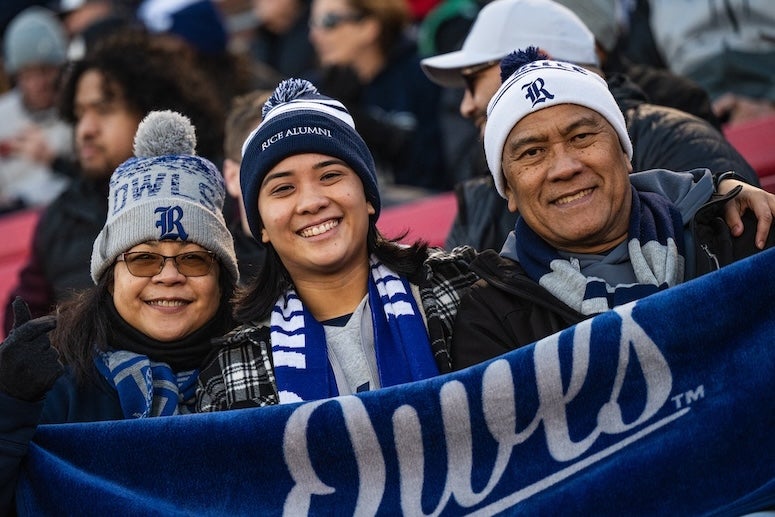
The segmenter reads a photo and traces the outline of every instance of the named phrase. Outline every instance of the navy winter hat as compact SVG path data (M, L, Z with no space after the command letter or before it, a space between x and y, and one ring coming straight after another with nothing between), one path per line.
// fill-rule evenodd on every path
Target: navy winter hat
M338 101L320 94L312 83L301 79L288 79L281 82L264 105L262 122L248 137L243 145L240 181L247 218L253 236L259 239L261 227L258 209L258 196L264 177L277 163L290 156L308 153L320 153L341 159L357 173L363 183L366 198L375 208L374 221L379 216L381 204L373 156L362 138L355 129L354 121L344 106Z

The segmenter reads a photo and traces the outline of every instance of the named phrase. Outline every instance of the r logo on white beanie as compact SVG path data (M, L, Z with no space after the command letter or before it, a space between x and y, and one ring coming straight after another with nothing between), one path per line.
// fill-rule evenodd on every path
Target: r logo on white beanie
M505 180L502 170L503 147L513 127L526 116L536 111L560 104L576 104L596 111L608 121L617 133L623 150L632 158L632 147L623 115L603 78L579 66L567 62L539 59L523 65L505 80L488 104L484 136L484 143L486 159L498 193L505 198ZM514 55L518 59L528 60L533 56L539 55L536 48L532 47L524 51L517 51ZM508 56L501 64L508 66Z

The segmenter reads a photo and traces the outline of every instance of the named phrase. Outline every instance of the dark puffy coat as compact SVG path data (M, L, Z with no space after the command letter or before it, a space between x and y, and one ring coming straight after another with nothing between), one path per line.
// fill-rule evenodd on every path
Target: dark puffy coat
M584 320L588 317L567 306L527 276L519 263L501 256L491 249L480 254L470 266L481 278L462 300L454 328L451 355L453 370L461 369L495 357L548 336ZM738 192L733 191L725 196L715 196L698 211L689 225L691 243L687 243L687 248L693 249L694 263L686 265L686 281L751 255L759 251L754 244L756 218L749 213L744 216L745 233L737 238L733 238L723 217L724 203ZM775 246L775 227L770 232L766 247Z

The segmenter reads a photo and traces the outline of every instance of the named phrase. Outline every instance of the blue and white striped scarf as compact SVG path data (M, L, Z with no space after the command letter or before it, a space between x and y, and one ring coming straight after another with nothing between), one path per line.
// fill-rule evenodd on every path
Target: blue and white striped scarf
M386 387L432 377L438 374L423 319L412 294L409 282L396 274L372 257L370 261L370 270L368 290L374 336L374 345L380 385ZM338 392L333 372L329 363L327 346L323 327L309 312L294 290L290 289L277 300L270 319L272 352L280 403L315 400L337 396Z
M684 245L682 216L676 207L664 196L648 192L640 192L632 188L632 207L628 231L628 255L638 283L612 286L600 278L586 277L567 259L561 257L556 250L540 237L520 217L515 225L516 247L517 255L528 276L570 307L585 315L597 314L631 301L639 299L682 282L684 277Z
M110 384L116 388L123 413L126 419L176 415L193 412L198 370L192 370L175 374L167 364L152 361L146 356L123 350L118 351L99 352L94 360L98 370Z

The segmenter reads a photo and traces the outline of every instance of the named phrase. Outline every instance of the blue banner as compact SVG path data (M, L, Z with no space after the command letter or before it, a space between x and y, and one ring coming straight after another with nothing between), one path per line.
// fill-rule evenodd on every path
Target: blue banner
M608 312L524 348L460 372L372 392L314 402L219 413L112 422L41 426L32 443L17 493L19 514L143 515L482 515L505 514L550 515L738 515L775 504L775 250L770 250L690 282Z

